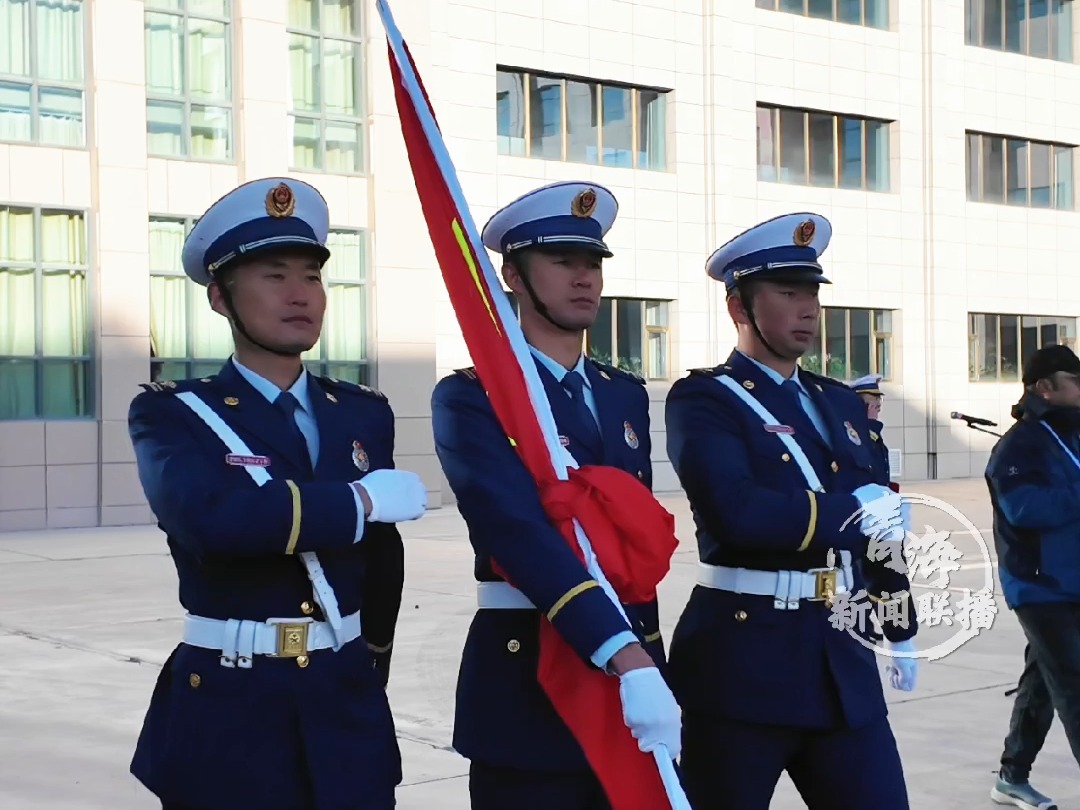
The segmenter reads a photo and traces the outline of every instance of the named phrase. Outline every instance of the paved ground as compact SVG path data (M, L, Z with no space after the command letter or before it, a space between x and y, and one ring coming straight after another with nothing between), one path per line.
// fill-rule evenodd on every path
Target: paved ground
M126 773L131 752L157 671L180 635L180 612L175 602L175 575L160 534L153 527L0 534L0 747L0 807L12 810L149 810L160 806ZM443 509L407 527L408 578L390 688L403 750L405 779L399 793L401 810L466 810L467 800L466 762L450 748L453 692L460 648L474 605L468 544L457 511ZM944 659L922 664L918 691L908 694L886 688L916 810L966 810L993 806L988 797L1012 701L1003 694L1019 675L1024 639L1011 613L1003 609L993 626ZM1059 801L1060 810L1080 810L1080 774L1056 723L1033 774L1034 783ZM683 544L661 589L664 631L668 636L692 586L696 559L688 510L680 497L663 499L677 517ZM967 516L990 544L990 509L981 480L905 484L905 490L943 499ZM952 574L951 586L979 588L994 572L981 561L978 543L970 532L951 537L964 552L964 571ZM952 519L916 506L915 529L965 529ZM781 810L804 807L785 778L772 806ZM953 628L937 627L923 633L923 646L943 640Z

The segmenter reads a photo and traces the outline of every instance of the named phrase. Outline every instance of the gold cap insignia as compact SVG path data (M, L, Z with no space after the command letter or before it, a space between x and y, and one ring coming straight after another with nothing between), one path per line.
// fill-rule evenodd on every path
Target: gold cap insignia
M234 397L226 397L223 402L228 406L235 406L239 404L239 400Z
M803 247L807 246L812 242L816 229L815 223L811 220L806 220L796 227L793 236L794 244Z
M589 217L595 209L597 201L597 196L594 190L590 188L578 193L574 198L571 205L571 212L574 216L581 217Z
M291 188L286 184L282 182L269 191L266 196L265 205L266 211L271 217L280 218L292 216L295 210L296 200Z

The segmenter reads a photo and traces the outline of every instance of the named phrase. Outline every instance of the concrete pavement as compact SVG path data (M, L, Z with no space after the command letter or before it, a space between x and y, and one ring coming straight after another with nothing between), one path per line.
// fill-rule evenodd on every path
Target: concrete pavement
M174 571L161 534L153 527L0 534L0 747L0 808L7 810L149 810L160 806L126 771L157 672L179 637L181 627ZM463 523L454 509L441 509L406 527L407 579L390 688L404 760L404 782L398 794L400 810L467 810L467 763L450 748L454 688L460 650L474 607L471 557ZM943 659L922 663L917 691L903 694L886 687L915 810L966 810L995 807L988 799L1012 702L1002 692L1014 685L1022 666L1023 635L998 595L999 612L992 627ZM692 525L684 499L674 496L661 498L676 516L682 545L661 588L662 624L667 638L693 585L696 561ZM1058 800L1060 810L1080 810L1080 772L1056 723L1034 770L1032 783ZM996 573L983 563L978 538L956 520L924 506L915 507L913 530L956 530L951 539L964 553L963 570L952 573L951 586L976 589L989 579L997 592ZM967 517L992 549L989 506L982 480L904 483L904 490L945 500ZM785 776L772 807L781 810L804 806ZM955 629L942 625L922 630L920 647L939 642Z

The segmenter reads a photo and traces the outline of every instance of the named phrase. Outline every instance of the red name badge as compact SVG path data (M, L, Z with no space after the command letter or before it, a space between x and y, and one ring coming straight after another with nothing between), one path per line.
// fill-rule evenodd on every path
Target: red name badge
M267 467L271 464L269 457L263 456L250 456L235 454L230 454L226 456L226 463L231 466L252 466Z
M765 432L787 434L794 434L794 428L787 425L775 425L765 424L764 426Z

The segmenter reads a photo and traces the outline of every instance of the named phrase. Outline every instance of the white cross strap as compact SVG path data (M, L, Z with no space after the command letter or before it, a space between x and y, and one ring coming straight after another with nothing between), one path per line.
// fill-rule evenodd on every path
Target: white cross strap
M798 466L811 490L822 494L825 490L804 451L790 432L776 431L775 434L785 446ZM783 426L768 410L741 385L727 375L719 375L714 378L734 393L761 418L765 425L775 427Z
M200 398L192 392L183 392L175 395L186 405L215 433L231 453L244 456L253 456L247 445L225 421ZM342 619L336 596L326 576L315 552L302 552L300 556L313 587L315 598L322 609L330 625L336 632L342 628ZM258 486L262 486L272 479L265 467L257 465L245 465L245 468ZM339 636L336 650L343 642Z

